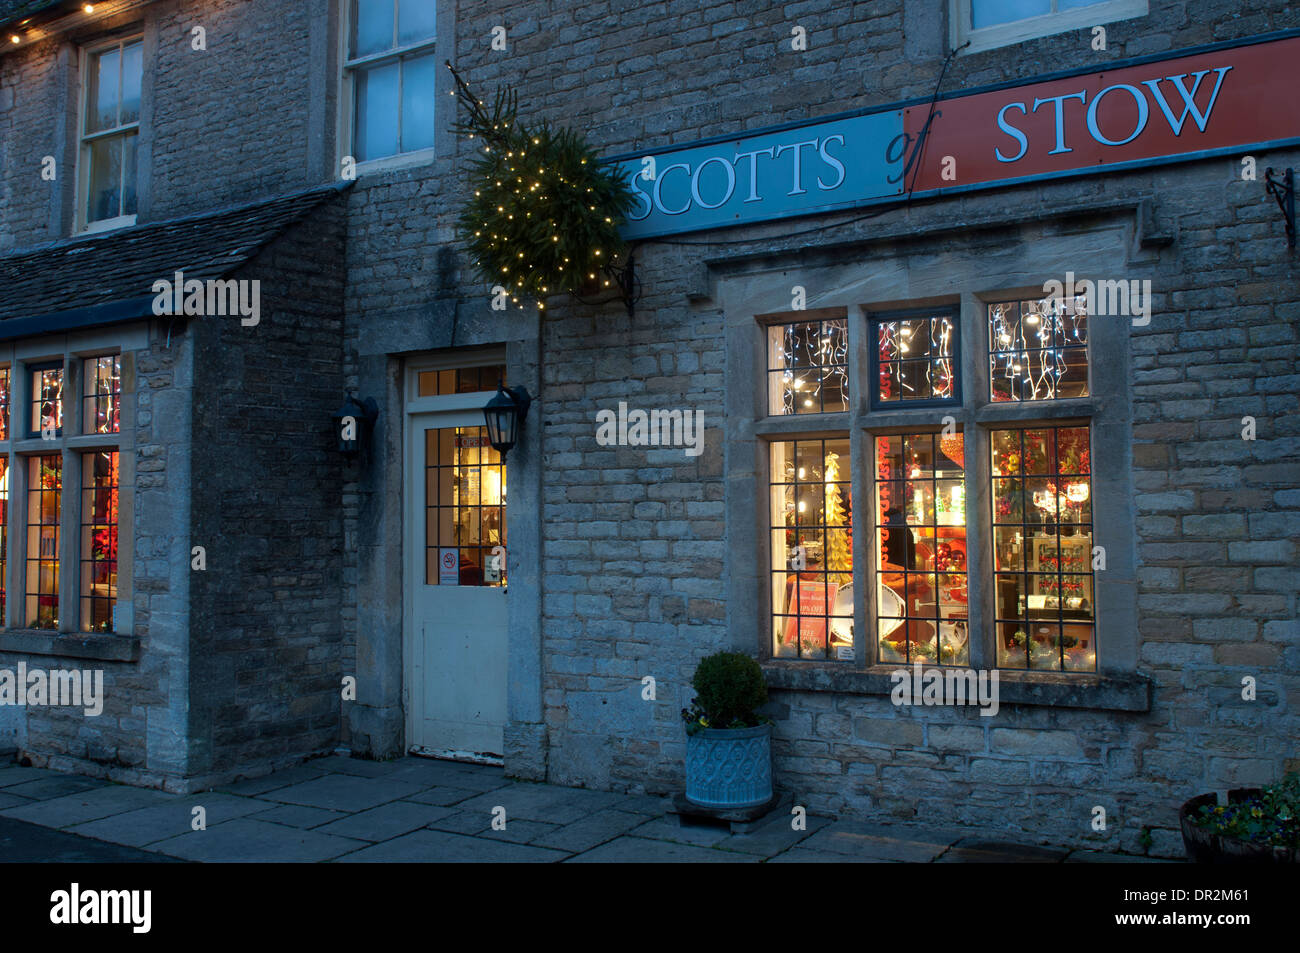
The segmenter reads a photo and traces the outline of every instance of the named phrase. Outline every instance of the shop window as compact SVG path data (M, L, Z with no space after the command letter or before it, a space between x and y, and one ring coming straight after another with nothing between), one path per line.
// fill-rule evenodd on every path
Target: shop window
M137 163L142 83L142 41L136 38L89 51L84 58L86 76L81 145L81 186L83 198L80 210L81 225L90 230L134 223L137 208Z
M1068 298L1048 298L997 303L988 305L991 398L993 402L1049 400L1089 396L1088 349L1088 318L1085 296Z
M61 435L63 424L63 363L28 365L30 387L29 436L49 439Z
M872 346L872 407L902 404L927 404L960 403L961 394L959 384L960 351L956 308L871 316L869 330Z
M436 34L436 0L352 0L345 74L352 96L352 153L357 161L367 161L433 148L435 132L434 117L437 81Z
M768 327L768 413L774 415L831 413L847 411L849 401L847 320L843 318L775 324Z
M118 433L120 429L121 377L120 355L111 355L86 359L83 363L83 390L82 433L87 434L101 434Z
M1027 40L1143 15L1148 12L1148 0L951 0L951 36L957 48L970 40L969 53L1021 42Z
M81 550L81 629L90 632L108 632L114 630L113 615L117 599L119 453L112 451L98 451L82 454Z
M499 452L489 445L486 427L468 426L426 430L426 585L440 585L440 557L453 550L457 558L451 562L461 586L506 586L504 550L506 543L506 468Z
M1095 610L1092 565L1091 469L1089 428L1085 426L996 430L991 433L991 483L997 658L1000 667L1058 671L1096 671Z
M773 628L773 653L776 657L853 660L853 608L852 510L849 438L778 441L771 444L771 528Z
M880 661L969 665L969 651L964 452L964 435L959 432L950 434L918 433L875 438L877 526L877 577L876 596Z
M62 454L52 454L28 458L26 585L26 623L30 628L57 629L59 625L60 524L62 513Z
M495 392L499 383L506 383L506 365L489 365L487 366L440 370L420 371L417 376L417 397L443 396L463 393L484 392Z

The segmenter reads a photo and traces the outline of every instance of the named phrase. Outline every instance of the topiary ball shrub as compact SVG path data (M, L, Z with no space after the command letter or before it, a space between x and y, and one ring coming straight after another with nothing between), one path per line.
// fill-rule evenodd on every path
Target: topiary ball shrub
M694 710L682 712L689 729L710 728L739 728L754 727L768 720L756 712L768 699L767 687L759 664L751 657L738 653L722 652L707 657L700 662L691 682L697 694L693 702Z

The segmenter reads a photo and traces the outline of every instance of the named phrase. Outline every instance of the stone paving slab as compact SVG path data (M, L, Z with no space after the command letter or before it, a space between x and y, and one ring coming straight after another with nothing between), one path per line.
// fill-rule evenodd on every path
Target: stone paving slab
M112 784L59 797L33 802L22 806L0 809L1 813L19 820L36 823L53 828L64 828L146 807L169 803L176 800L177 796L150 789Z
M793 815L789 816L781 815L774 818L755 831L745 834L736 835L723 842L727 849L756 854L766 857L772 857L802 842L831 823L831 819L814 816L805 817L805 829L799 832L792 827Z
M294 804L282 804L260 812L247 815L255 819L302 829L309 829L328 824L334 821L349 818L350 814L346 812L330 810ZM260 799L254 799L261 807L266 808L268 803Z
M698 823L689 823L679 824L676 820L665 817L648 820L628 833L637 837L650 838L695 846L712 847L732 837L729 826L724 824L718 825Z
M531 842L538 846L549 847L576 853L587 850L623 834L644 823L646 819L644 815L616 809L604 809L553 831Z
M440 806L450 806L477 796L480 792L464 788L436 786L405 798L405 800Z
M761 858L754 855L693 845L625 835L569 859L569 863L665 863L735 863L758 862Z
M532 843L539 839L560 829L560 825L536 821L517 819L508 822L503 830L496 830L491 827L477 835L484 839L517 843Z
M464 789L477 793L485 792L518 783L506 777L503 768L499 767L415 758L408 758L396 763L396 768L386 776L394 780L416 784L423 788L437 786Z
M140 847L190 832L194 818L193 807L204 807L206 824L211 828L224 822L265 810L267 802L211 792L204 792L181 797L169 804L135 810L68 828L70 832L119 844Z
M433 820L425 826L431 829L441 831L472 836L487 831L491 823L491 815L483 811L463 811L453 808L453 812Z
M881 860L863 856L811 849L798 845L786 851L767 860L768 864L787 863L901 863L902 861Z
M270 863L317 862L334 858L366 845L363 841L329 835L248 818L240 818L162 841L152 845L152 849L169 855L202 862L266 862Z
M7 794L2 790L0 790L0 815L6 808L17 807L33 803L32 799L16 795Z
M56 830L6 817L0 817L0 860L6 863L50 863L73 864L104 863L179 863L175 858Z
M1061 863L1068 852L1063 849L1054 849L986 839L967 838L958 842L937 860L942 863Z
M850 821L835 821L801 842L801 846L814 850L840 854L871 861L885 861L894 860L907 862L926 863L933 861L945 852L952 842L947 835L896 829L886 834L887 828Z
M105 786L111 782L105 780L66 774L52 773L48 776L8 786L4 789L6 793L18 795L36 800L44 800L57 798L86 791Z
M318 778L288 787L267 792L259 797L268 800L347 812L361 811L418 793L422 789L417 785L385 778L367 778L338 773L328 773Z
M255 796L321 777L327 773L323 768L316 766L317 762L313 761L308 763L269 774L217 787L215 791L241 796Z
M1187 862L1173 859L1148 857L1126 854L1086 850L1074 850L1065 859L1065 863L1183 863Z
M537 847L425 829L348 854L338 860L342 863L398 863L415 862L454 863L507 862L511 863L556 862L569 856L563 852Z
M401 768L401 761L374 761L346 756L332 756L313 760L312 764L327 772L343 773L363 777L381 777L390 775Z
M432 822L455 812L454 808L429 805L406 801L394 801L369 810L350 815L317 828L322 833L337 835L372 842L385 841L425 827Z
M54 777L60 777L59 773L46 769L31 767L14 766L0 767L0 790L20 783Z
M517 782L458 803L457 807L465 811L480 811L489 815L498 806L506 808L506 819L519 818L563 825L579 820L592 812L616 805L622 796L614 793L567 788L552 785L524 782Z

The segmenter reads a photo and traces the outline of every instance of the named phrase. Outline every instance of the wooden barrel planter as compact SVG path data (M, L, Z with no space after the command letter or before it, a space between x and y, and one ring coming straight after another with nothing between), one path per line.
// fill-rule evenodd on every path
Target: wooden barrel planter
M1195 820L1202 806L1215 807L1218 802L1215 794L1204 794L1191 799L1184 803L1180 811L1180 825L1187 855L1193 862L1225 864L1294 863L1300 862L1300 851L1292 848L1263 845L1224 835L1196 824ZM1228 790L1228 804L1240 803L1260 796L1262 792L1258 787Z

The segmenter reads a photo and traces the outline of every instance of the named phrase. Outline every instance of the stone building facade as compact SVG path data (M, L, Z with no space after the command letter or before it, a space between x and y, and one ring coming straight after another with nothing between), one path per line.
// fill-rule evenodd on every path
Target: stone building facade
M5 3L0 76L0 252L10 288L38 262L65 283L2 310L13 321L147 297L152 280L211 261L210 277L261 278L267 300L260 326L112 314L122 360L122 520L133 520L117 578L133 616L86 651L105 662L109 716L0 712L27 756L137 782L193 788L342 746L371 758L424 751L500 755L511 775L607 789L665 792L681 788L690 677L700 657L725 648L760 657L772 689L777 781L811 811L985 827L1106 848L1177 854L1177 804L1200 791L1269 781L1296 765L1300 699L1296 537L1300 535L1296 263L1262 170L1296 165L1295 142L1254 150L1255 179L1234 153L942 194L648 240L638 246L636 308L556 299L545 310L495 312L454 236L470 147L452 134L450 59L480 92L511 84L526 119L575 125L603 155L628 157L906 102L921 110L968 90L1025 86L1064 69L1098 73L1226 44L1292 39L1300 18L1288 4L1110 0L1079 18L974 30L968 0L854 3L511 3L439 0L432 25L364 51L345 0L163 0L82 16L77 4ZM1085 426L1091 437L1091 540L1106 549L1106 568L1091 575L1096 666L1087 671L1001 671L1001 708L897 706L879 628L876 457L881 439L938 433L946 414L969 439L962 485L969 514L997 509L986 461L996 431ZM802 439L845 443L838 476L851 510L847 652L839 659L784 658L783 592L770 504L776 449ZM1069 272L1150 280L1150 323L1094 322L1088 398L1032 410L991 401L986 335L990 304L1032 299L1045 280ZM507 544L508 584L446 597L425 555L448 548L421 516L437 479L430 433L455 430L454 452L478 450L467 413L491 395L497 370L536 397L517 447L508 453L509 491L501 534L474 545ZM43 156L77 169L84 56L108 39L140 37L142 62L135 223L101 236L82 234L78 175L41 179ZM867 396L872 320L917 309L953 314L960 329L961 399L944 405L883 409ZM815 415L769 413L770 328L843 321L852 369L843 409ZM434 107L416 148L376 149L356 99L396 49ZM698 410L705 421L703 451L598 444L595 415L623 403L645 410ZM970 519L969 666L1003 666L991 523ZM464 683L493 687L500 746L437 742ZM78 277L51 258L138 232L160 252L146 268ZM26 628L12 598L0 665L78 663L73 625L58 640ZM348 390L375 399L379 414L359 456L338 454L331 414ZM441 619L467 630L500 619L498 636L463 647ZM439 373L489 368L446 393ZM484 551L459 556L489 580ZM207 545L208 569L190 568L193 546ZM1090 824L1099 804L1112 820L1104 832ZM472 479L495 473L484 455Z

